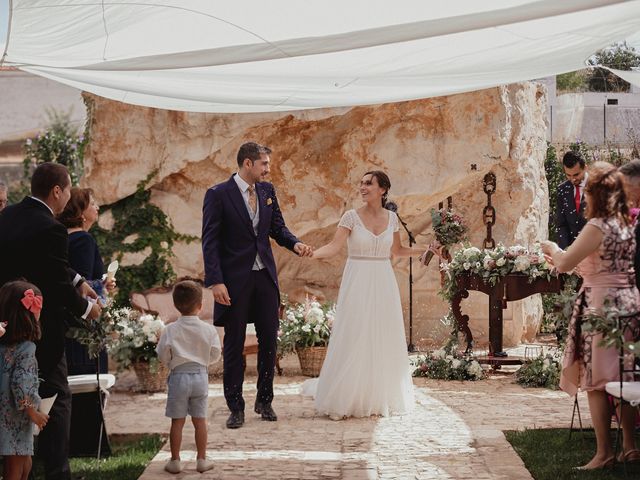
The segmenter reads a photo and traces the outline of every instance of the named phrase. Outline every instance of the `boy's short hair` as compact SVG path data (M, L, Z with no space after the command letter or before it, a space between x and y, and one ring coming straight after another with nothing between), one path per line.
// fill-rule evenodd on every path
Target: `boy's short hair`
M194 281L190 280L184 280L177 283L174 287L172 295L174 305L179 312L183 315L192 314L195 308L201 305L203 296L202 287Z

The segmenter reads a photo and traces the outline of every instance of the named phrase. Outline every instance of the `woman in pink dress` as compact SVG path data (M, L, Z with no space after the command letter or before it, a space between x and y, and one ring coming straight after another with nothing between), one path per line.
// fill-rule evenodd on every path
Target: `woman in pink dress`
M633 266L636 247L635 236L623 184L623 177L616 167L606 162L595 162L589 169L589 175L585 190L587 208L585 214L588 222L574 242L565 252L552 242L544 242L542 246L544 252L560 272L568 272L576 267L583 279L569 326L569 332L565 349L560 384L562 390L573 396L580 390L586 391L597 442L597 451L591 461L578 469L589 470L612 466L615 460L610 439L611 409L605 390L606 382L619 380L618 348L603 348L600 344L602 334L582 331L582 318L587 308L601 313L605 305L628 313L637 312L640 305L640 295L635 285ZM634 444L634 413L632 409L623 409L623 454L627 460L635 460L640 454Z

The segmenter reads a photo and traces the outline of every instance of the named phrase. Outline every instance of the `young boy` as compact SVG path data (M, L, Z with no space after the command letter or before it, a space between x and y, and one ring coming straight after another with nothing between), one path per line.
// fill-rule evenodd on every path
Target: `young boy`
M160 361L168 365L171 371L168 380L168 395L165 415L171 419L170 439L171 459L165 466L165 471L176 474L181 472L183 467L180 458L180 451L183 429L187 415L191 416L195 431L195 439L197 450L197 471L201 473L213 468L213 462L206 459L207 434L208 365L220 359L221 345L215 327L199 319L198 315L202 307L202 287L195 282L187 280L176 284L173 291L173 303L182 316L165 328L158 344L157 351Z

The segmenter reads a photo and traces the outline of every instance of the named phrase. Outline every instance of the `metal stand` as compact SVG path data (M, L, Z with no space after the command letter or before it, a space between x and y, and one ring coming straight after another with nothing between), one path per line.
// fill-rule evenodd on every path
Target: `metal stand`
M412 256L409 259L409 342L407 348L409 352L415 352L415 346L413 343L413 281ZM404 229L408 235L410 248L417 243L412 233L408 228L407 223L396 213L398 219L402 225Z

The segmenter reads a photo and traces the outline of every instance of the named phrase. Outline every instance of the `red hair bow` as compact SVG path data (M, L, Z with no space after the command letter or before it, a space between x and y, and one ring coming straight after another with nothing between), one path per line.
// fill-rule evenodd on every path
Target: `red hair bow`
M32 289L27 289L24 293L24 297L20 300L24 307L35 315L39 314L42 308L43 299L41 295L36 295Z

